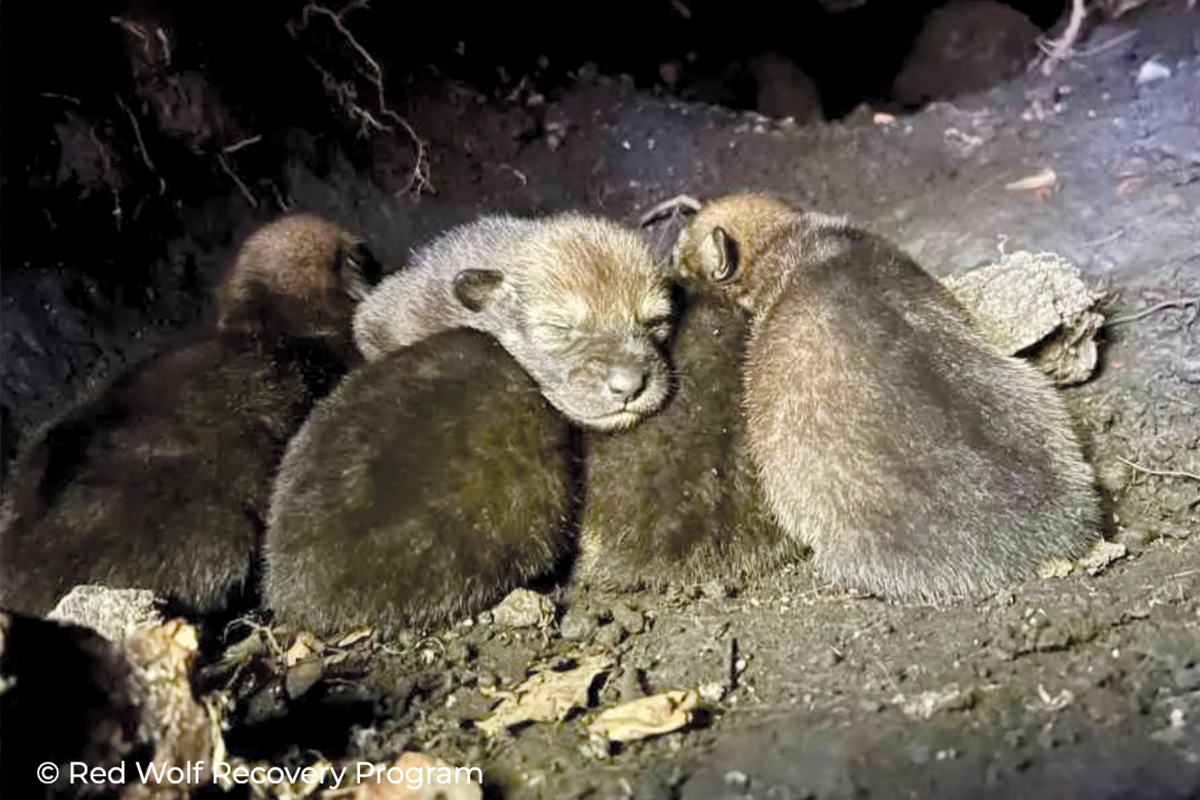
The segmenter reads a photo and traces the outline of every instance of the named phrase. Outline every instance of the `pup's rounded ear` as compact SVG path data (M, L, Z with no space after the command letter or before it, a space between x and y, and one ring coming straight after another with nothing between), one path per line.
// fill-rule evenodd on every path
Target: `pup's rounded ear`
M717 261L711 279L715 282L723 282L729 280L735 273L737 269L739 256L737 242L722 228L718 226L713 229L712 238L717 254Z
M383 265L377 258L373 252L365 243L358 242L350 246L342 246L339 250L339 263L342 267L355 270L370 287L379 283L383 276L385 270Z
M688 195L679 195L656 204L639 218L639 226L644 228L663 219L677 215L693 215L699 212L702 206L699 200Z
M465 269L457 274L453 281L453 292L456 298L467 309L474 312L478 312L486 306L503 282L503 275L499 271L484 269Z
M358 243L344 243L339 245L334 266L334 271L344 292L356 302L361 302L373 287L380 282L383 272L382 265L366 245L360 242Z

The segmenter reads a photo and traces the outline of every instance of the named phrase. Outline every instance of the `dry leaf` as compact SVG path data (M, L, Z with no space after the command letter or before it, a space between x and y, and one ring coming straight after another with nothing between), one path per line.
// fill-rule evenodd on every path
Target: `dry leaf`
M1029 191L1034 192L1045 191L1055 188L1057 181L1057 176L1054 170L1050 168L1046 168L1035 174L1006 184L1005 189L1012 191Z
M673 690L635 700L604 711L588 727L589 732L617 742L626 742L663 734L683 728L691 722L693 713L699 706L699 695L693 690Z
M357 786L353 796L353 800L482 800L482 772L477 768L455 767L440 759L423 753L403 752L392 765L377 764L375 773Z
M1122 179L1118 184L1115 190L1116 196L1122 199L1128 198L1134 194L1145 184L1146 180L1145 176L1131 176Z
M1102 540L1096 543L1088 554L1079 560L1079 565L1087 570L1089 574L1094 576L1105 570L1111 563L1129 555L1125 544Z
M492 609L493 621L496 625L511 627L533 627L546 628L553 619L555 607L554 602L546 596L521 587L509 593L500 604Z
M309 631L300 631L294 641L284 654L284 662L287 667L291 667L324 649L324 643Z
M591 656L580 661L576 667L563 671L545 670L530 677L508 695L490 714L476 722L476 727L489 736L494 736L510 726L529 721L555 721L563 719L573 708L587 705L589 688L596 677L612 666L612 659L606 656Z
M1045 562L1041 565L1039 572L1040 577L1044 579L1057 578L1064 578L1071 574L1074 570L1075 564L1068 559L1060 558L1056 558Z
M89 627L111 641L119 643L138 630L143 630L162 623L163 619L157 608L157 601L152 591L140 589L116 589L95 585L78 585L65 595L46 617L51 620Z
M182 620L175 619L155 627L136 630L126 638L123 648L133 667L142 692L143 721L154 742L153 762L168 766L180 766L191 763L205 765L198 777L201 782L212 780L211 765L224 750L219 718L194 699L189 678L189 667L198 650L198 638L194 627ZM127 787L122 797L130 799L156 796L153 784L134 784Z
M335 646L341 648L347 648L373 635L374 631L374 627L365 627L356 629L347 634L336 642Z

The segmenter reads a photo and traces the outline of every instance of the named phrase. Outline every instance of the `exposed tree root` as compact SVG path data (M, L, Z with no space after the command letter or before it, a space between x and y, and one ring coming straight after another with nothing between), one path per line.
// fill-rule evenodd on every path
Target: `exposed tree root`
M359 125L359 135L365 137L374 132L403 132L411 142L414 153L414 163L410 173L409 184L397 194L408 192L415 194L434 190L430 177L430 168L425 143L406 119L388 106L382 69L379 63L351 32L345 22L345 16L352 11L369 7L367 0L351 0L339 12L311 1L302 8L299 20L289 21L285 26L292 37L298 39L301 33L310 27L314 15L327 18L354 54L356 76L340 80L332 71L311 55L305 57L321 76L324 87L346 114ZM359 78L365 80L375 95L374 110L365 107L359 98Z

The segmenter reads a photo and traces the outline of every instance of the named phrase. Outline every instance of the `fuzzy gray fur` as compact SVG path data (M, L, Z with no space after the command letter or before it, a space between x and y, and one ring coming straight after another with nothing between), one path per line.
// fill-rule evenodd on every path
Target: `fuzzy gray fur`
M893 598L938 599L987 592L1012 579L1027 576L1047 558L1077 556L1098 538L1101 514L1092 471L1085 461L1064 403L1045 377L1029 364L1000 354L975 328L967 313L941 285L895 247L839 219L796 212L789 223L755 233L754 263L740 263L732 279L710 286L753 312L752 333L745 360L744 398L749 444L771 509L787 532L814 549L817 567L833 581Z
M569 424L547 404L526 372L489 336L470 330L447 331L368 363L351 375L313 413L287 449L274 490L265 547L264 603L283 621L324 633L369 623L386 635L403 626L433 625L479 611L525 581L552 570L571 544L565 530L571 502L573 468Z
M799 548L779 530L765 504L748 452L740 407L740 371L749 327L744 312L719 300L700 295L686 299L670 352L677 387L665 408L630 431L614 434L590 431L586 437L587 489L580 525L581 553L574 572L578 581L613 589L695 585L711 581L736 582L745 574L764 574Z
M356 344L369 361L438 332L456 328L473 328L493 335L538 384L550 403L582 426L608 430L625 428L661 407L669 388L669 373L661 345L669 333L670 299L666 281L639 235L601 217L569 213L534 219L489 215L450 230L412 254L409 265L382 282L360 305L354 323Z

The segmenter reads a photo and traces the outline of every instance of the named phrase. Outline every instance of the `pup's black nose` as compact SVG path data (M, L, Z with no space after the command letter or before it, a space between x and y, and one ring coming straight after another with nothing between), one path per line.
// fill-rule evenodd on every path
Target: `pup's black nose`
M612 395L623 402L628 403L637 397L645 389L647 376L643 369L629 364L619 364L611 367L606 377L606 386Z

